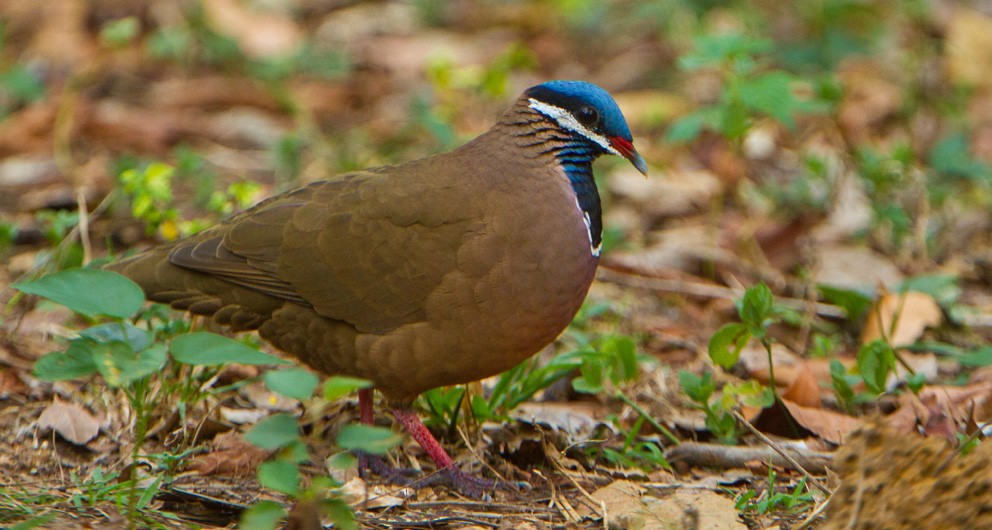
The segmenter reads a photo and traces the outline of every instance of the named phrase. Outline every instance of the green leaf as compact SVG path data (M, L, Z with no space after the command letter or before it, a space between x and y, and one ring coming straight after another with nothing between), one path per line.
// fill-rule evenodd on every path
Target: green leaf
M319 382L318 377L310 371L303 368L289 368L282 370L272 370L265 373L263 379L267 387L271 390L284 396L299 400L304 400L312 396L314 390Z
M33 517L30 519L12 526L10 530L32 530L40 527L44 527L58 516L58 512L50 512L45 514Z
M951 134L937 142L933 147L929 154L928 160L931 166L937 171L952 177L959 177L977 180L988 181L992 176L992 170L984 163L971 154L968 135L962 130Z
M103 343L94 343L92 348L93 356L93 361L103 377L111 386L120 387L157 371L164 365L167 355L167 350L165 344L157 344L136 353L129 344L119 341L111 341Z
M774 304L774 298L770 289L762 282L747 289L743 297L741 307L739 311L740 317L743 322L752 328L753 335L755 328L763 329L767 320L771 317Z
M41 296L63 305L76 312L89 316L102 315L119 318L128 318L140 309L144 301L144 294L139 286L129 279L116 273L97 269L77 269L65 270L33 280L13 284L13 287L26 293Z
M959 286L957 277L949 274L930 274L926 275L921 275L906 279L899 286L899 292L912 291L922 292L930 295L942 306L946 307L956 303L962 294L962 288Z
M324 398L329 401L333 401L350 394L358 390L372 387L372 382L364 379L347 376L332 376L326 380L323 386Z
M258 466L258 480L263 486L290 496L294 497L298 496L300 492L299 485L299 472L298 467L295 463L278 460L264 462Z
M124 342L131 346L136 352L147 348L151 341L151 336L148 332L129 323L121 321L122 322L110 322L85 329L78 333L81 337L85 337L97 342L102 342L119 341Z
M600 349L605 354L611 356L614 360L614 372L611 378L615 384L625 381L629 381L635 378L638 372L637 357L637 349L635 343L631 338L626 336L614 335L607 338Z
M748 326L740 323L729 323L722 326L710 339L708 345L709 356L714 363L726 369L730 369L738 362L741 351L751 337Z
M992 347L986 346L974 351L963 354L957 357L959 363L966 366L988 366L992 365Z
M273 530L278 528L280 521L286 517L285 509L278 503L273 501L260 501L243 512L240 518L238 528L240 530Z
M600 392L604 389L604 368L601 359L592 358L587 360L581 365L580 372L580 376L572 381L572 387L578 392L592 394Z
M286 446L300 438L299 427L296 418L284 413L277 413L261 420L245 434L245 439L251 443L264 449L276 449Z
M77 339L70 342L69 346L65 352L57 351L48 353L37 360L33 368L33 375L39 379L47 381L54 381L75 379L89 376L97 371L97 367L94 362L92 348L95 343L89 340L81 340Z
M746 106L764 113L774 118L790 129L796 125L793 116L799 105L790 87L794 80L793 76L783 71L773 71L742 82L740 86L740 99Z
M328 515L334 523L335 527L344 530L356 530L359 528L353 511L350 507L344 500L337 498L324 500L321 504L322 508Z
M825 301L839 306L846 311L848 320L855 322L859 321L872 304L872 297L858 291L839 288L824 284L818 284L817 287Z
M209 332L192 332L174 338L171 342L170 349L175 359L179 362L192 365L214 365L236 363L252 365L275 364L290 364L289 362L262 352L241 342Z
M708 124L708 114L700 111L697 111L682 117L677 120L669 127L665 138L668 143L683 143L691 141L697 138L702 131L704 126Z
M32 68L24 64L7 64L0 71L0 88L10 98L18 102L26 102L37 101L45 96L46 89L45 84L39 76L36 68Z
M363 451L367 453L379 455L384 454L401 442L402 438L388 429L360 424L349 424L342 428L337 438L337 444L344 449Z
M926 375L922 373L914 373L916 374L911 374L906 378L906 383L912 392L917 393L920 391L926 382Z
M707 372L700 377L693 373L686 370L680 370L678 374L679 380L683 390L694 402L705 405L715 390L715 385L711 373Z
M895 366L895 355L891 347L882 340L875 340L859 348L857 360L860 373L867 388L875 394L879 394L885 391L887 378Z
M140 22L136 17L130 16L110 21L104 24L100 32L100 37L101 43L110 48L121 48L131 43L140 31Z
M836 359L831 359L829 366L832 384L839 401L847 407L852 406L854 399L854 392L850 381L850 377L847 373L845 368L841 362Z

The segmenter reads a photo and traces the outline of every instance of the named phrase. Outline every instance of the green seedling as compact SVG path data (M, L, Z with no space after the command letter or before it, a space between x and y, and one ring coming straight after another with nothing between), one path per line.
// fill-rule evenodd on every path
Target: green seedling
M735 506L738 511L745 512L753 512L759 514L765 514L779 510L792 511L814 502L813 496L808 490L805 477L801 478L791 490L778 491L777 476L774 470L769 468L768 488L760 495L753 489L748 490L735 498Z

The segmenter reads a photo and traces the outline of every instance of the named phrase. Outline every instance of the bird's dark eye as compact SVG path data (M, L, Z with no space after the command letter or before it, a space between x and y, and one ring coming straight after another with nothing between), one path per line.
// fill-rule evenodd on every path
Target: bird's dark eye
M599 114L597 110L590 106L582 106L576 113L576 117L580 123L591 128L599 121Z

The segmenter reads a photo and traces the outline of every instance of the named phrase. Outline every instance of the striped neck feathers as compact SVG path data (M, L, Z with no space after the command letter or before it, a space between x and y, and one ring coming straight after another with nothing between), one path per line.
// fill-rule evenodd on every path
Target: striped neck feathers
M553 156L555 162L563 171L575 195L576 205L582 216L585 224L592 256L599 257L602 245L602 219L600 198L592 170L592 162L606 152L603 147L577 133L563 128L552 119L530 108L526 99L517 108L517 112L510 112L507 117L511 117L515 136L526 140L521 146L531 149L536 149L539 156Z

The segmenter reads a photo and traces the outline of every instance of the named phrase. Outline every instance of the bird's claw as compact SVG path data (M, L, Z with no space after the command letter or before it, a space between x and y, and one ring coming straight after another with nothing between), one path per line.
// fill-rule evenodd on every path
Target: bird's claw
M394 467L387 462L382 457L358 451L359 467L359 475L364 478L367 472L371 471L390 483L400 486L418 488L436 485L442 485L450 487L467 497L485 501L492 500L492 494L495 490L514 491L522 487L521 483L510 483L500 480L484 478L463 471L455 466L450 466L437 472L418 479L418 472L414 469Z

